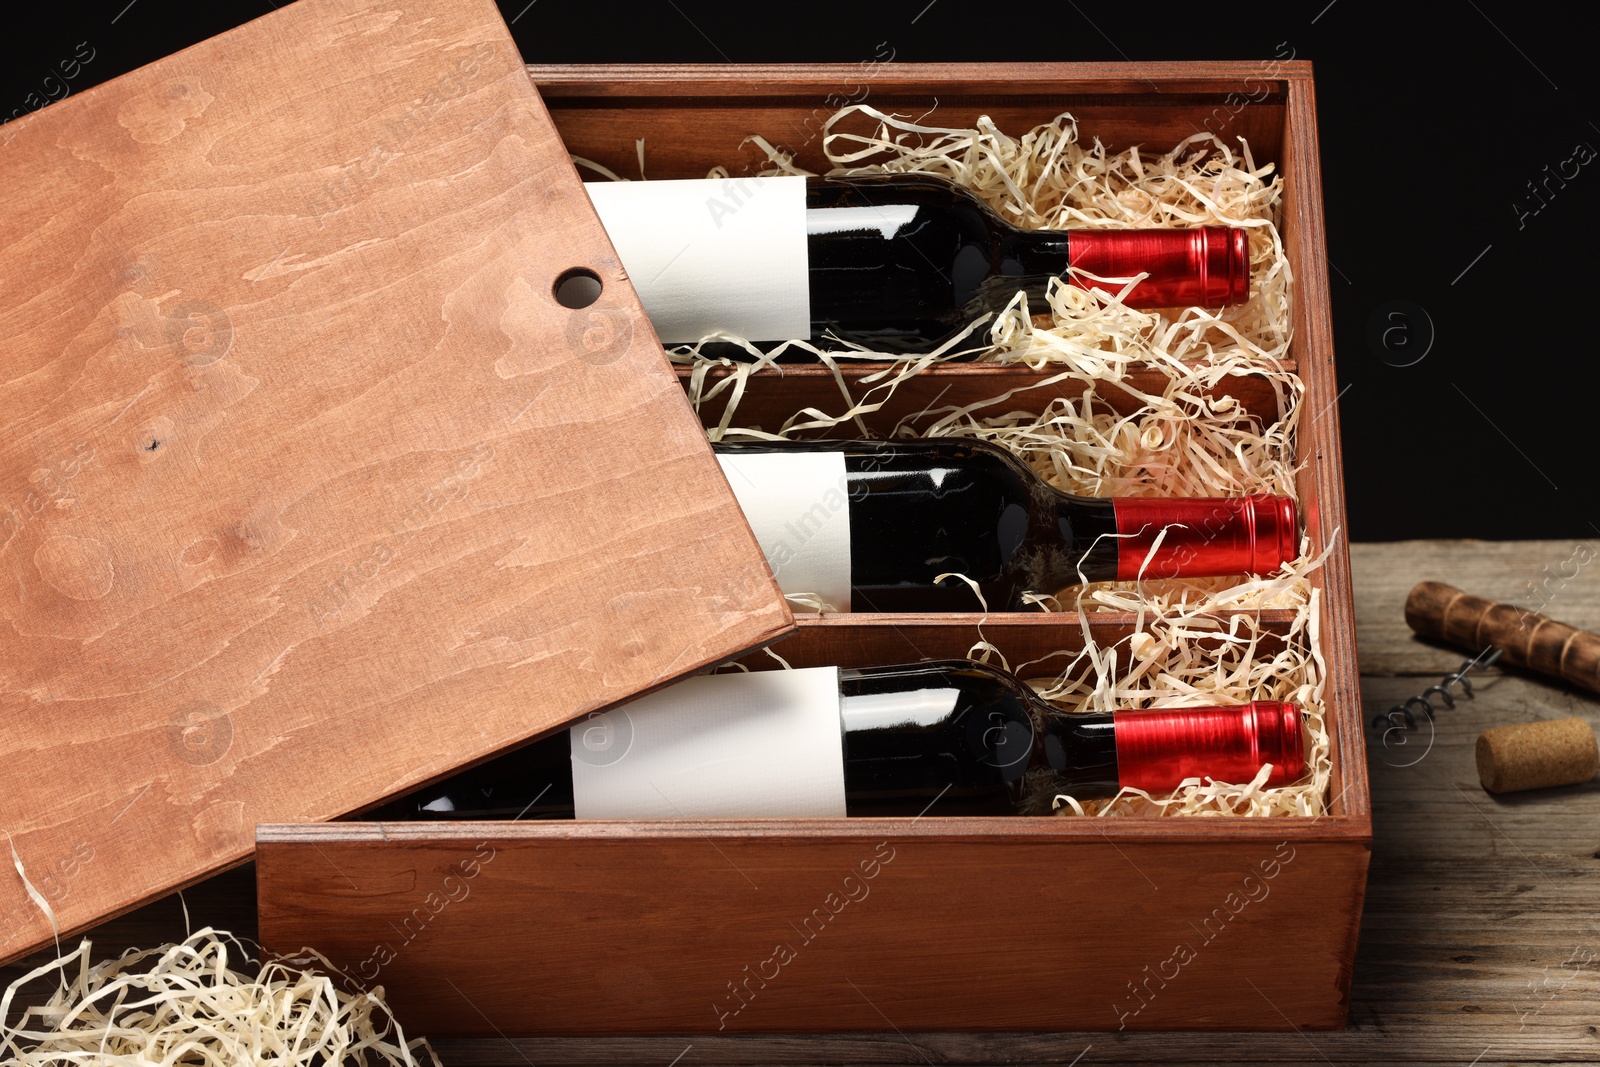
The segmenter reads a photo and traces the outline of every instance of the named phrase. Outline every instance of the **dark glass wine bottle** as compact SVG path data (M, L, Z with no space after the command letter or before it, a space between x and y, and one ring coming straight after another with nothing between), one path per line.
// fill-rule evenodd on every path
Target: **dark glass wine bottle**
M820 349L841 349L852 344L891 354L932 352L985 313L1002 310L1021 290L1039 308L1052 278L1120 293L1127 280L1146 273L1125 299L1132 307L1223 306L1246 300L1250 278L1247 232L1242 228L1216 227L1116 230L1093 228L1027 231L1004 220L968 189L930 174L823 178L746 178L698 181L589 183L589 193L663 343L693 343L720 329L758 343L804 338ZM1116 282L1093 283L1067 270L1070 266ZM733 345L718 345L716 354L738 354ZM985 348L981 330L967 347Z
M790 594L815 594L832 609L871 612L1007 611L1022 609L1024 592L1050 593L1081 582L1271 573L1300 554L1295 503L1286 497L1196 498L1090 498L1066 494L1047 484L1010 452L985 441L932 439L719 443L713 447L782 588Z
M1188 777L1240 783L1253 780L1264 764L1272 763L1268 786L1291 784L1304 774L1301 715L1294 705L1264 700L1239 706L1072 714L1051 706L1010 673L971 661L930 661L917 664L838 670L838 716L842 733L845 809L849 816L1016 815L1031 795L1025 777L1045 799L1059 792L1082 798L1110 796L1125 786L1165 795ZM460 818L553 819L574 817L573 761L586 759L582 743L561 732L411 795L373 814L377 818Z

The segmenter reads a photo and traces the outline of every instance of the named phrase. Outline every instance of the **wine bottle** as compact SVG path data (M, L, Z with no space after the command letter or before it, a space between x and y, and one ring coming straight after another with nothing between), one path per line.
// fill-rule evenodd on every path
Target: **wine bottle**
M1248 783L1270 762L1269 787L1291 783L1304 774L1301 714L1294 705L1264 700L1237 706L1073 714L1053 707L1010 673L971 661L933 661L862 669L818 668L704 676L683 682L505 755L392 803L378 818L611 818L986 815L1016 814L1030 792L1026 783L1081 798L1111 796L1124 786L1164 795L1189 778ZM795 710L775 707L789 701L825 741L808 757L786 738L764 746L749 735L719 736Z
M1131 277L1146 273L1125 299L1132 307L1221 306L1244 301L1250 281L1247 233L1241 228L1024 230L1005 221L972 192L948 180L925 175L823 178L788 177L586 183L586 189L662 342L691 344L722 330L756 343L807 339L818 348L835 349L854 344L890 354L925 352L939 347L984 313L1000 310L1022 290L1038 305L1052 277L1117 293ZM1093 283L1067 270L1071 266L1119 282Z
M1006 449L977 440L928 438L902 440L717 443L716 454L779 584L786 594L811 594L830 610L870 612L1004 611L1023 609L1025 592L1048 594L1082 582L1270 573L1300 553L1295 504L1286 497L1194 498L1090 498L1066 494L1050 486Z

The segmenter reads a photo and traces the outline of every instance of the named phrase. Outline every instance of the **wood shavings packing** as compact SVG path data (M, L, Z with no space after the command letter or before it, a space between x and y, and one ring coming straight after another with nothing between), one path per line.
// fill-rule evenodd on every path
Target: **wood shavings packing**
M249 953L231 935L205 927L179 944L126 952L117 959L90 964L90 941L15 981L0 999L0 1064L4 1067L46 1067L50 1065L126 1065L130 1067L232 1067L243 1064L272 1064L281 1067L417 1067L419 1054L436 1067L439 1061L422 1038L408 1042L382 1001L382 989L356 995L339 989L329 975L304 968L333 969L317 956L252 966L254 974L236 969L235 962L250 963ZM45 1004L25 1010L16 1024L9 1023L12 1004L28 983L54 976L59 985Z

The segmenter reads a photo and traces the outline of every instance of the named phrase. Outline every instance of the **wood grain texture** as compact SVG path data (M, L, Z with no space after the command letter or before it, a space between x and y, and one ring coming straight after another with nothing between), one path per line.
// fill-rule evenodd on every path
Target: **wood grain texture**
M1600 787L1491 798L1476 788L1471 742L1486 725L1579 714L1600 725L1595 698L1510 672L1486 679L1479 697L1440 719L1438 736L1421 761L1375 744L1369 749L1376 829L1347 1029L1332 1032L938 1033L906 1029L851 1034L505 1038L485 1019L483 1037L436 1040L445 1063L470 1067L643 1063L774 1064L1054 1064L1117 1065L1260 1063L1317 1067L1328 1064L1575 1064L1600 1062L1600 972L1582 950L1600 950L1593 907L1600 894ZM1387 673L1363 677L1363 695L1369 716L1411 691L1441 656L1449 670L1459 657L1407 639L1401 611L1405 593L1420 574L1516 598L1523 580L1571 553L1568 542L1412 542L1352 545L1361 648L1395 646L1396 655L1379 660ZM237 870L206 881L185 894L194 925L215 922L253 936L254 885ZM177 898L169 898L95 930L97 956L179 938L185 929ZM1575 592L1562 610L1593 625L1600 600ZM1258 982L1259 991L1231 982L1235 996L1256 998L1266 1015L1275 987ZM433 982L434 996L470 1014L474 1009L444 982ZM1019 916L1034 913L998 887L990 898ZM851 936L849 908L835 932ZM13 967L0 970L0 983L21 972ZM882 898L862 902L862 916Z
M949 128L968 128L987 114L1001 129L1023 131L1070 110L1087 136L1099 137L1113 152L1140 143L1163 152L1197 132L1217 130L1247 138L1257 161L1281 158L1286 83L1253 63L1138 63L925 64L896 62L893 48L878 46L873 55L853 64L762 65L672 64L534 65L529 68L565 141L577 156L602 164L623 177L640 177L636 139L645 137L645 177L698 178L720 163L735 173L752 173L766 162L765 153L746 139L757 131L810 171L828 168L822 149L822 124L842 105L861 103ZM1308 63L1285 63L1276 67L1309 75Z
M1255 980L1296 1027L1342 1026L1348 985L1355 917L1349 911L1367 874L1365 843L1296 839L1314 820L1271 820L1279 832L1249 840L1197 835L1184 843L1120 840L1115 827L1097 833L992 835L970 820L928 819L942 828L906 835L908 820L855 820L847 835L821 824L783 830L674 825L641 838L628 825L557 829L508 823L401 835L346 824L261 830L257 864L263 944L280 952L312 943L361 984L381 984L407 1026L436 1035L484 1033L484 1017L507 1035L831 1031L901 1029L1278 1029L1285 1021L1238 997L1227 978ZM444 978L468 1005L436 994ZM1073 822L1045 818L1002 820L1010 824ZM1296 951L1281 951L1288 928Z
M1279 227L1295 274L1294 339L1291 347L1306 389L1296 441L1301 516L1314 553L1328 549L1324 565L1311 576L1322 597L1319 640L1329 669L1324 694L1334 735L1332 793L1349 796L1352 811L1365 811L1368 798L1352 591L1335 370L1314 88L1310 62L1280 63L1287 91L1280 170L1286 185Z
M785 633L793 624L491 1L416 0L401 7L352 0L308 0L53 106L22 128L5 152L0 291L0 647L0 822L36 883L49 878L62 931L75 930L248 858L257 821L327 819L445 774L590 710L650 689ZM52 932L8 862L0 879L0 959L48 942ZM570 312L552 294L559 274L590 268L604 285L598 303Z

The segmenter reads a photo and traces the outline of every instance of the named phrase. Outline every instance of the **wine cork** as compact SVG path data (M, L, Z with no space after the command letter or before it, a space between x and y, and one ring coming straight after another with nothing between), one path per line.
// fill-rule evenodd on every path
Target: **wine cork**
M1594 731L1583 718L1566 719L1495 727L1481 732L1476 744L1476 761L1481 784L1490 793L1505 793L1586 782L1600 772L1600 749Z
M1466 593L1440 582L1421 582L1412 589L1405 604L1405 620L1419 636L1443 641L1476 655L1491 646L1501 650L1501 661L1560 679L1587 690L1600 693L1600 634L1581 630L1538 613Z

